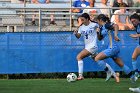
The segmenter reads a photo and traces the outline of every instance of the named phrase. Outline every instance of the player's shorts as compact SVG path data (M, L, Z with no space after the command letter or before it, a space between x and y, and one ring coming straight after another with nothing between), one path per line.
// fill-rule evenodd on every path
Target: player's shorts
M97 54L98 53L97 50L98 52L98 47L95 47L91 48L84 48L92 54L91 56L93 56Z
M104 54L108 57L115 58L119 57L120 48L117 46L113 46L112 48L108 48L103 51Z

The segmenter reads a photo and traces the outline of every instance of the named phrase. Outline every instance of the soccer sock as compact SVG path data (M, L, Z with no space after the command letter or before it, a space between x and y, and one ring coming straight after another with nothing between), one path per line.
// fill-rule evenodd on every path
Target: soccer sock
M138 68L137 65L138 67L138 62L136 60L132 59L132 64L135 75L138 75L139 73Z
M127 75L130 73L131 73L131 71L129 67L124 64L124 66L122 68Z
M98 62L97 60L97 64L104 70L107 71L109 69L106 68L106 64L103 60L99 60Z
M81 61L78 61L78 70L79 76L83 76L83 60L79 60Z
M115 72L112 68L107 62L106 65L105 71L108 71L110 68L110 70L113 74L114 77L116 77L116 73Z
M137 61L133 59L132 60L132 64L134 72L137 68L136 63L137 65Z

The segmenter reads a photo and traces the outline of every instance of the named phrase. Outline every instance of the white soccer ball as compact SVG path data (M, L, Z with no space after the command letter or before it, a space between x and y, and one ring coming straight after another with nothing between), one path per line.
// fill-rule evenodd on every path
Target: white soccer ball
M73 82L77 80L77 77L75 73L69 73L67 76L67 81L69 82Z

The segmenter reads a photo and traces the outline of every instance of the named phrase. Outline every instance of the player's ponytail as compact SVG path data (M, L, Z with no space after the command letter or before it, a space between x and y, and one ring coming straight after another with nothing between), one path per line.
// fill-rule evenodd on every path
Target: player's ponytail
M106 16L106 23L111 23L110 18Z
M99 16L98 14L97 20L103 20L101 21L105 22L105 28L109 30L113 30L114 28L113 29L113 24L111 24L109 17L105 16L107 15L101 14Z
M103 14L101 14L97 16L97 20L102 20L104 22L110 23L110 21L109 17L108 17L105 15Z

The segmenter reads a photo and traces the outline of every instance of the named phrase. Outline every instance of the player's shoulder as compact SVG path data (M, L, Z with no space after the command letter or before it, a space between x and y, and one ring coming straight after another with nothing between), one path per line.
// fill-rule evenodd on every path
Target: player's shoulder
M99 24L97 22L93 21L89 22L92 24Z
M90 24L94 26L98 26L98 23L94 21L91 21Z

